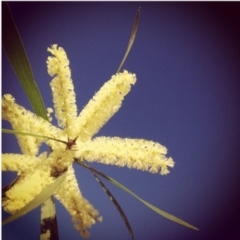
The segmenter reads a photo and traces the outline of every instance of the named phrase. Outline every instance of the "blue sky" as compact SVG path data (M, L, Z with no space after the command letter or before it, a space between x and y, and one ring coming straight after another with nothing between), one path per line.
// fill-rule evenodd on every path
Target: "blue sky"
M199 232L184 227L161 217L121 190L104 181L119 202L126 214L132 226L136 240L157 239L171 240L235 239L239 236L240 208L239 140L240 65L240 33L239 28L240 18L236 15L240 8L240 3L177 3L169 2L153 3L121 2L86 3L26 2L24 3L8 3L14 18L30 61L35 79L43 96L46 107L52 107L51 93L49 83L51 79L46 70L47 47L56 43L65 49L69 58L79 111L83 108L98 89L116 72L127 46L133 22L137 9L141 7L140 23L135 43L123 68L137 74L137 82L125 99L121 108L99 132L97 136L116 136L152 140L160 143L168 148L168 155L177 163L168 176L162 176L146 172L96 164L91 165L117 180L144 199L158 207L200 228ZM126 240L131 239L117 211L99 185L88 171L77 165L75 168L81 191L86 198L98 209L104 220L91 228L91 240L112 239ZM3 228L2 239L39 239L40 207L29 214ZM2 93L11 93L19 104L30 110L32 110L3 50L2 63ZM60 239L82 239L74 229L68 212L56 200ZM19 148L14 136L3 135L2 153L19 153ZM8 173L3 173L3 185L9 183L14 176ZM4 121L2 127L10 127Z

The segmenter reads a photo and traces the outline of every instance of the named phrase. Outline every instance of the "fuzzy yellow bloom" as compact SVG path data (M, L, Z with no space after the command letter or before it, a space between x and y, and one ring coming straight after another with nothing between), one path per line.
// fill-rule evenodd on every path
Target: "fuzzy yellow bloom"
M78 129L77 136L82 140L87 140L91 139L110 118L118 111L125 96L130 90L132 84L135 84L136 80L135 74L131 74L126 71L125 72L114 75L109 81L105 83L102 87L89 102L82 111L79 116L77 120Z
M10 213L14 213L22 208L27 204L37 195L42 191L44 187L52 183L53 183L54 178L50 176L51 168L44 165L40 164L40 166L38 166L33 170L26 173L21 173L20 177L17 181L13 186L13 187L8 190L5 195L6 195L5 199L3 201L3 206L5 210L6 211Z
M38 157L25 155L7 154L3 154L2 165L3 170L7 169L13 171L17 171L19 175L16 183L6 192L6 196L3 201L4 208L7 212L14 213L25 206L27 204L37 195L43 190L43 188L52 183L55 178L60 173L65 171L69 166L72 162L73 155L71 150L66 150L64 151L60 150L55 150L47 157L44 153Z
M9 94L5 94L2 99L2 118L10 122L12 127L15 131L20 131L28 133L33 133L59 139L65 139L62 131L48 122L29 111L24 108L16 103L14 98ZM35 138L31 136L16 135L18 140L19 145L23 154L30 155L36 155L40 146L44 139L39 138ZM48 145L55 149L61 143L54 141L50 140L46 140Z
M91 225L95 223L97 220L101 222L102 218L98 216L98 212L82 195L79 189L79 187L74 174L74 170L71 165L68 170L66 179L60 188L56 191L55 196L71 213L72 219L75 229L80 231L82 236L89 237L89 234L87 230L86 232L86 227L91 227Z
M92 140L84 142L78 142L79 155L81 160L86 160L90 162L96 161L101 163L114 165L123 167L126 166L130 168L135 168L140 170L147 171L154 173L158 173L160 169L160 173L163 175L168 173L167 167L173 167L174 165L172 158L166 158L167 149L158 143L141 139L123 139L116 137L112 138L106 137L97 137Z
M61 47L58 48L56 44L51 47L53 48L48 48L48 51L52 53L55 56L47 58L47 64L48 72L50 76L55 76L51 82L50 85L52 89L54 107L55 111L55 116L58 121L59 127L64 128L68 136L72 139L76 137L74 134L76 127L77 108L75 102L76 102L75 97L74 87L72 83L71 74L69 66L69 61L65 52Z
M28 155L30 156L25 155L13 154L3 154L2 157L2 170L5 171L12 171L21 172L25 171L29 168L35 168L34 164L37 165L42 159L39 157Z
M80 113L78 116L74 88L71 77L68 58L64 50L56 45L53 46L47 50L53 55L47 59L48 74L54 77L50 84L52 90L55 116L58 121L58 127L54 126L49 122L39 117L15 103L15 99L9 94L3 96L2 105L2 113L3 119L10 122L14 130L42 135L61 140L60 142L49 139L40 139L36 137L17 135L18 142L23 154L3 154L2 169L5 171L9 170L18 172L19 177L16 183L6 192L6 196L3 199L3 206L6 211L13 213L22 208L32 200L35 196L41 192L44 187L52 183L56 177L67 171L67 177L58 189L54 192L54 196L65 206L72 218L75 228L80 231L81 235L85 237L89 236L87 229L91 227L97 220L101 221L98 211L83 197L76 179L72 165L73 161L94 161L124 167L124 166L154 173L159 173L163 175L169 173L168 167L173 167L174 163L172 158L166 158L167 149L158 143L141 139L124 139L116 137L94 137L100 129L119 109L125 96L129 93L131 86L135 84L137 76L126 71L113 75L94 96ZM37 155L40 145L43 142L50 146L52 151L49 155ZM48 112L49 118L52 110L48 108Z

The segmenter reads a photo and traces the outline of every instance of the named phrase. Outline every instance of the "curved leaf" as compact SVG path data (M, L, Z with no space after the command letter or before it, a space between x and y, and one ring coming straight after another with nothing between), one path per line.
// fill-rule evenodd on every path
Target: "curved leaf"
M75 161L75 162L84 167L94 172L102 177L106 179L121 189L125 191L147 206L148 207L157 213L168 219L184 226L195 230L199 230L199 229L188 223L166 212L158 208L144 200L139 197L127 188L112 178L95 169L88 166L84 163L79 162L76 158Z
M47 120L48 120L44 104L40 93L34 78L29 61L20 37L9 8L6 2L2 2L2 38L3 46L16 75L27 96L34 111L37 115Z
M140 14L140 7L139 7L135 18L131 34L127 48L127 49L123 58L118 68L117 73L121 70L122 67L125 62L128 55L134 42L137 32L139 22Z
M195 230L199 230L199 229L188 223L176 217L175 216L168 213L158 208L144 200L139 197L131 191L115 180L109 177L108 177L110 182L114 184L115 185L128 193L136 198L148 207L152 209L154 211L166 218L170 220L178 223L185 226Z

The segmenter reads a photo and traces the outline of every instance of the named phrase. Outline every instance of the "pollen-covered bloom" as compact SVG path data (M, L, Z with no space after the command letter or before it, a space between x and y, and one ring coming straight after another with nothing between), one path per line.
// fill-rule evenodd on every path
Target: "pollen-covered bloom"
M2 115L3 119L9 121L15 131L27 132L62 140L58 141L49 138L43 139L31 136L16 135L23 154L3 154L2 163L2 167L3 171L16 171L18 174L18 179L14 184L6 193L3 199L3 208L10 213L15 213L31 201L35 196L41 192L44 187L52 183L56 177L64 172L68 172L66 178L59 188L54 192L54 196L65 206L72 218L75 228L80 231L81 235L86 237L90 235L86 229L92 226L97 220L102 220L98 212L82 195L77 182L72 165L74 161L97 161L101 163L114 165L124 167L124 166L154 173L159 173L163 175L169 172L168 167L173 167L174 163L172 159L166 157L167 149L158 143L141 139L133 139L113 137L94 137L100 129L120 108L124 98L136 81L136 76L126 71L113 75L109 81L105 83L78 115L77 110L74 88L69 67L69 61L64 50L56 45L53 46L47 50L53 55L47 58L47 66L49 75L54 76L50 84L52 90L55 115L58 123L57 127L20 106L16 103L14 98L9 94L3 95L2 106ZM44 142L51 147L51 153L47 155L46 153L38 154L39 148L42 142Z

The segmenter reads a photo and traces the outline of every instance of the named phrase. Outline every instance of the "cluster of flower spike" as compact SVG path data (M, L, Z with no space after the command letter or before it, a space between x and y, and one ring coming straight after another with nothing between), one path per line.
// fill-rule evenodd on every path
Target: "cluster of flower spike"
M12 188L7 191L3 200L4 209L10 213L14 213L22 208L37 196L44 187L52 183L54 179L65 171L67 171L66 179L54 193L55 197L65 206L72 218L75 228L80 231L81 235L85 237L89 236L87 229L93 225L97 220L101 221L97 211L82 195L77 182L72 165L73 160L82 161L86 160L90 162L97 161L101 163L114 165L122 167L124 166L154 173L159 173L163 175L169 173L168 167L173 167L174 163L172 159L165 156L167 152L166 148L158 143L141 139L125 139L116 137L112 138L108 137L94 137L102 126L118 111L121 106L123 100L130 90L132 85L136 83L136 76L126 71L116 74L107 82L103 86L88 103L78 116L74 88L69 67L69 61L64 50L56 45L53 46L47 50L54 56L48 57L47 64L49 74L54 77L50 84L52 90L55 116L58 121L58 127L54 126L49 122L39 117L15 103L15 99L9 94L3 96L2 107L2 114L3 118L11 123L13 130L18 131L32 133L46 136L61 140L61 142L55 141L51 139L41 139L31 136L17 136L18 142L21 148L22 154L3 154L2 162L4 171L10 170L18 172L19 178ZM43 141L51 147L52 151L49 155L45 154L37 155L40 145Z

